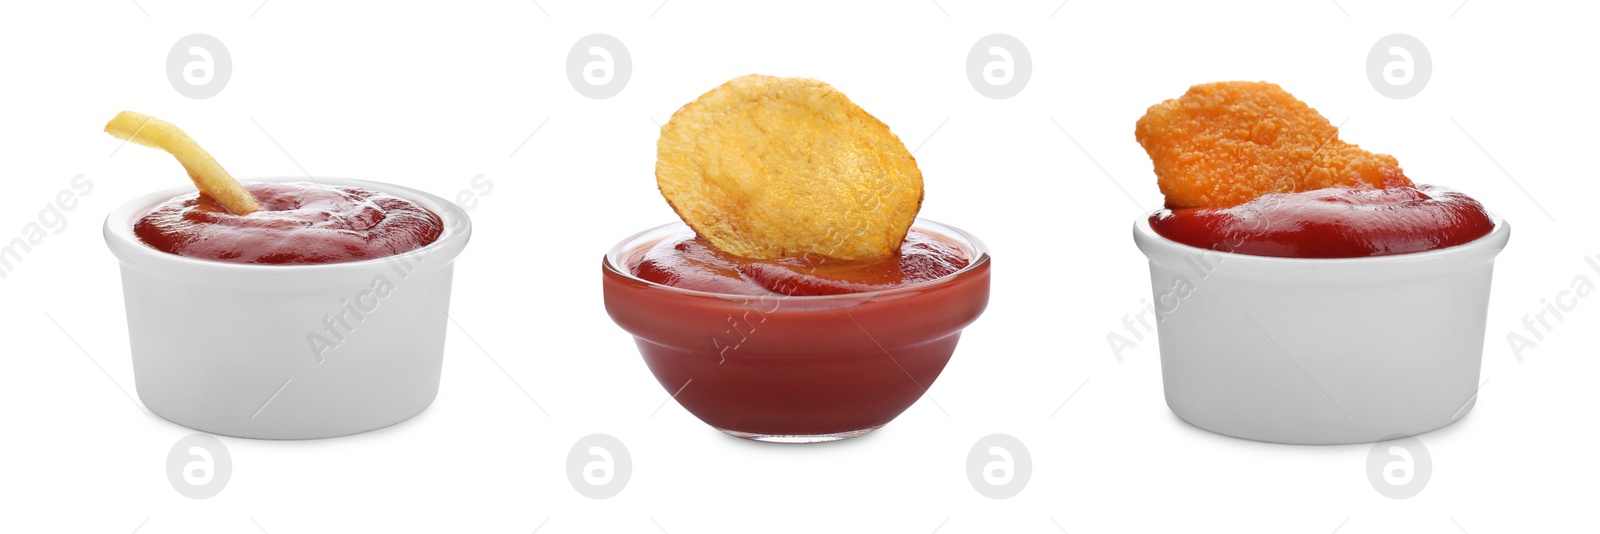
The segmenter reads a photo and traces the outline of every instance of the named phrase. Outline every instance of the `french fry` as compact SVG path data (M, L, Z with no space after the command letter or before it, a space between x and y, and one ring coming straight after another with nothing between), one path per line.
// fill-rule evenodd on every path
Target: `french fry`
M679 109L661 129L656 170L659 189L673 209L698 235L724 251L752 259L767 259L812 253L845 260L878 260L898 253L923 199L923 178L909 150L889 128L832 87L818 80L750 75L731 80Z
M178 160L201 193L215 200L228 211L236 215L245 215L261 209L249 192L225 170L216 160L188 135L171 123L133 111L121 111L105 127L105 132L117 138L166 151Z

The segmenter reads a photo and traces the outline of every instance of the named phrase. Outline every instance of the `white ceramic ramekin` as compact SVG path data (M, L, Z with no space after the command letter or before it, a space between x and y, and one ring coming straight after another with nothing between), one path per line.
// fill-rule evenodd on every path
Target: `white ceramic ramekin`
M190 258L162 252L142 243L132 232L133 224L159 202L193 191L192 186L176 187L134 199L111 212L104 225L104 240L120 262L136 388L140 398L153 412L177 424L211 433L248 438L305 439L341 436L384 427L412 417L430 404L438 391L454 260L469 240L472 225L462 209L446 200L417 190L376 182L318 177L317 184L366 187L413 201L440 215L446 226L438 240L418 250L382 259L319 265L247 265ZM302 177L257 179L252 181L312 181Z
M1510 225L1497 219L1491 233L1464 245L1421 253L1349 259L1305 259L1265 257L1199 249L1156 235L1146 218L1134 224L1134 241L1149 260L1154 300L1147 314L1157 325L1166 400L1173 413L1193 425L1221 434L1259 441L1295 444L1339 444L1371 442L1426 432L1452 423L1470 410L1476 400L1494 258L1507 243Z

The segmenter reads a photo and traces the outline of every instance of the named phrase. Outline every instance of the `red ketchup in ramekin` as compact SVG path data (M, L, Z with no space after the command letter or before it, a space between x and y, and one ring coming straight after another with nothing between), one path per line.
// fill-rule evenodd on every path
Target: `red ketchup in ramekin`
M1415 253L1457 246L1485 236L1495 227L1492 219L1479 202L1456 191L1437 186L1419 185L1414 187L1372 188L1331 188L1301 192L1264 195L1243 204L1226 208L1193 208L1161 210L1150 217L1151 228L1162 237L1194 247L1259 256L1298 258L1353 258Z
M437 215L412 201L354 186L325 186L309 183L252 183L243 185L260 204L261 210L245 215L233 215L209 197L194 193L173 198L155 207L135 224L134 233L141 241L158 250L192 258L247 264L320 264L349 262L386 257L415 250L434 242L443 232L443 223Z

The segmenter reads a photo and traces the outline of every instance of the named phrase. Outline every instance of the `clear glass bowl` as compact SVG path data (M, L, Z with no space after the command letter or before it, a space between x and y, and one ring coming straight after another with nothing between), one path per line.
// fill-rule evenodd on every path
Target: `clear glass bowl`
M603 260L603 292L607 311L616 323L634 336L645 362L669 395L700 420L732 436L761 441L796 443L824 442L859 436L883 426L921 398L951 358L962 330L984 311L989 297L990 260L987 248L977 238L958 229L919 218L913 228L954 245L971 261L964 269L937 280L878 292L816 296L753 296L704 292L667 286L640 279L630 272L640 255L659 242L693 233L685 224L675 223L648 230L620 242Z

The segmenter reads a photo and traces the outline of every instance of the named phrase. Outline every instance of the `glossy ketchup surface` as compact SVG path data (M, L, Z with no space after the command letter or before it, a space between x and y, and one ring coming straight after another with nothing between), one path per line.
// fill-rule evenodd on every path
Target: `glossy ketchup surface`
M1481 204L1466 195L1441 187L1422 185L1381 189L1330 188L1296 193L1269 194L1230 208L1194 208L1159 211L1149 219L1154 232L1170 240L1201 248L1262 256L1301 258L1352 258L1414 253L1461 245L1488 234L1495 225Z
M701 291L743 295L830 295L878 291L930 281L952 274L967 266L970 261L954 246L929 235L912 230L903 243L899 255L884 260L863 262L840 260L817 255L794 256L772 260L752 260L724 252L691 235L659 242L637 259L631 270L639 278L660 284Z
M319 185L308 183L251 183L243 185L261 205L261 210L242 216L229 213L211 198L195 193L179 196L157 206L135 224L134 233L143 242L159 250L188 257L227 262L253 264L316 264L349 262L390 256L418 249L438 239L444 227L439 216L413 202L387 194L356 187Z

